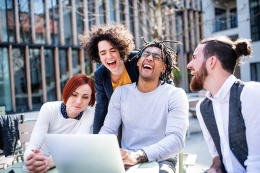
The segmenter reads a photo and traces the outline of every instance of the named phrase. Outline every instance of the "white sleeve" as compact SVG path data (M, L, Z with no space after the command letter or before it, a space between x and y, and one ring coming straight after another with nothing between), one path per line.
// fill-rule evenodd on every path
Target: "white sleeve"
M254 173L259 172L260 168L260 152L259 148L260 138L260 89L260 83L253 82L249 82L251 83L246 84L243 89L241 95L240 100L241 98L242 114L245 122L246 132L246 137L248 148L248 156L246 162L245 160L245 164L247 167L247 173Z
M41 108L34 128L28 146L26 146L26 149L24 155L24 157L25 161L27 157L32 151L32 149L38 148L36 149L41 149L42 144L43 145L45 134L47 134L49 127L50 121L51 123L51 118L55 112L50 105L55 103L45 103Z

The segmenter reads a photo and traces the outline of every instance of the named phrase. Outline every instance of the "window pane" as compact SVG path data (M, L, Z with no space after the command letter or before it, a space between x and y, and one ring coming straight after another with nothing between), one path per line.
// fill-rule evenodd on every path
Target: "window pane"
M98 13L99 17L99 21L101 25L102 24L106 22L105 19L105 3L102 2L102 0L98 0L100 1L95 1L98 3L99 11L95 13ZM106 21L109 22L111 21Z
M77 50L72 50L72 58L73 70L73 74L81 73L80 72L80 62L79 58L80 58L79 54Z
M40 53L40 49L30 49L29 53L30 67L31 85L32 95L32 99L33 109L38 111L43 103L43 95L42 86L41 69Z
M51 43L55 45L59 43L59 39L58 28L60 27L59 24L59 15L58 11L59 11L58 3L54 0L53 0L48 4L50 4L49 9L50 26L51 42Z
M36 39L36 43L45 43L46 35L46 30L45 25L46 27L45 14L45 3L44 5L43 0L34 0L34 6L33 4L34 9L34 13L35 27Z
M88 12L88 14L89 20L88 18L89 26L90 27L92 27L95 23L95 1L90 1L87 5L89 14Z
M250 67L251 70L251 81L256 81L260 82L260 63L252 63L250 64L251 68Z
M231 28L234 28L238 26L237 15L237 9L235 8L233 9L231 9L230 12L230 18L231 24L230 22Z
M226 10L215 8L215 21L216 19L215 24L215 31L219 31L227 29L226 16Z
M10 77L9 70L8 53L8 49L6 48L0 48L0 62L3 62L1 63L0 64L0 106L5 106L6 111L11 111L12 107L11 96L11 92Z
M109 12L110 16L110 21L116 21L115 16L116 11L115 6L115 0L109 0L109 9L107 9L111 11Z
M1 33L0 31L1 37L0 35L0 40L4 42L14 42L15 27L14 16L13 4L12 1L0 1L0 20L1 22L0 27Z
M71 14L72 16L71 11L71 7L68 1L65 1L63 5L63 17L64 27L63 25L64 29L64 34L65 44L67 45L71 45L72 43L72 27Z
M56 88L55 77L54 61L53 52L52 50L45 50L44 56L45 58L45 70L46 80L47 96L47 100L49 101L53 101L57 100Z
M260 40L260 19L258 15L259 15L260 11L260 1L258 0L259 1L254 0L250 0L249 2L250 6L250 16L251 32L251 37L252 41L256 41Z
M53 101L57 100L56 86L55 79L55 71L54 66L55 68L54 62L53 51L51 50L44 50L45 66L46 83L47 93L47 101Z
M84 19L83 14L84 12L82 6L83 5L82 2L78 1L76 1L76 21L77 29L77 33L83 33L84 29L84 22L83 24Z
M68 69L68 65L66 51L64 50L59 50L59 62L60 74L61 90L62 91L69 77Z
M14 75L15 89L15 93L16 107L17 111L19 111L23 112L23 111L28 109L28 95L26 83L27 83L26 74L25 57L25 53L23 48L14 48L12 52L13 56L13 67Z
M29 2L26 0L22 0L18 1L18 16L20 28L20 36L21 42L27 43L31 43L31 18L29 9Z

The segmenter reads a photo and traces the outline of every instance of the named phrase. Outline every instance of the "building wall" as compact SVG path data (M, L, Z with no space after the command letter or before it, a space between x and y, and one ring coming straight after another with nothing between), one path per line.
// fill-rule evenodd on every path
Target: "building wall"
M251 33L250 18L249 1L237 0L237 5L240 12L239 15L239 37L242 38L251 38ZM250 64L254 62L260 62L260 41L253 41L252 47L253 53L252 57L250 58L249 62L245 62L241 67L241 79L245 81L250 81L251 79L250 68Z
M104 0L100 1L90 0L55 0L51 1L47 0L32 0L24 1L12 0L8 1L4 0L0 2L0 105L6 106L6 112L11 113L18 113L26 111L39 111L42 104L48 101L61 100L61 92L67 80L73 75L77 73L84 73L89 75L95 71L97 64L91 63L84 53L81 49L78 40L78 34L82 34L84 29L90 29L93 25L114 22L120 22L125 24L133 33L137 50L143 43L141 38L142 36L148 41L155 39L153 31L159 27L159 39L168 39L181 41L183 45L167 44L177 50L178 54L178 59L180 70L180 78L175 79L176 85L182 87L185 91L189 92L189 73L186 67L187 63L196 44L202 38L201 19L201 0L191 0L187 1L183 0L176 4L175 1L166 1L161 6L162 22L159 26L155 26L155 20L153 11L144 1L134 0ZM150 5L154 5L151 0Z
M203 11L203 22L204 38L210 37L214 35L216 35L237 36L239 38L244 38L251 39L251 35L250 14L249 1L247 0L241 0L225 1L226 5L221 4L217 3L221 1L209 0L204 0L202 1ZM216 32L214 26L215 20L216 22L215 13L215 7L219 7L228 10L234 7L238 8L237 9L238 25L238 27L234 28L230 28ZM260 48L260 42L258 41L253 41L252 44L252 57L248 60L250 61L244 61L243 65L239 67L237 67L236 71L239 71L239 75L235 75L237 77L244 81L248 81L252 80L251 71L250 67L251 63L260 62L260 51L259 46Z

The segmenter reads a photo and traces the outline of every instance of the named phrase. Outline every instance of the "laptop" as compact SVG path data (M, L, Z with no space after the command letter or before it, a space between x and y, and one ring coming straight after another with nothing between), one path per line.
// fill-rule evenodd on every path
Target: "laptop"
M46 134L45 139L49 150L52 156L55 163L57 169L59 173L125 173L125 170L121 156L117 138L115 135L103 134Z

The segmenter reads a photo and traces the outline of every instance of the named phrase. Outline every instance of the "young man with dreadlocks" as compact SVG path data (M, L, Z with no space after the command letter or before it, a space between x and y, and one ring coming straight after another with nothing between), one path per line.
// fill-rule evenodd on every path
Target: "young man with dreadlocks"
M149 43L146 42L141 50L136 55L139 74L138 82L118 87L114 92L109 103L108 112L104 124L99 133L104 134L115 134L122 123L122 137L121 144L122 148L121 153L125 168L143 162L158 161L161 173L171 173L175 172L175 167L176 161L174 157L181 152L184 146L184 141L188 124L188 100L184 90L167 83L166 81L171 75L173 68L178 69L176 66L176 52L172 49L165 45L165 41L156 41Z

